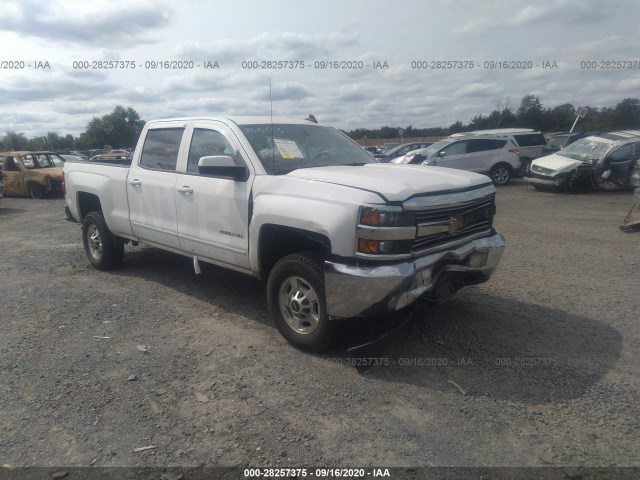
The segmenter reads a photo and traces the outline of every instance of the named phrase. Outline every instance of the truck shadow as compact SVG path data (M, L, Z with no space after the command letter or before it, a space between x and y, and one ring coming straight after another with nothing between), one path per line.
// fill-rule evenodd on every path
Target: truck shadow
M18 214L25 212L27 210L17 208L5 207L3 207L0 203L0 216L6 216Z
M334 351L316 356L320 359L357 368L363 377L398 384L407 384L469 396L487 396L530 404L544 403L580 397L615 365L621 355L622 335L604 320L593 319L541 305L503 297L490 290L490 285L464 288L447 304L434 308L421 304L409 311L369 318L346 320L341 327L341 343ZM194 274L190 259L154 248L128 249L123 267L112 272L118 276L144 278L216 307L275 328L268 312L264 283L245 275L201 262L201 275ZM380 342L373 341L394 328L398 328ZM372 341L365 347L354 350L349 349Z
M357 367L363 376L392 383L403 383L470 396L485 396L531 404L546 403L580 397L592 386L602 379L621 357L622 335L604 321L592 319L544 306L501 297L489 292L485 288L469 287L450 302L437 308L416 307L412 313L413 319L381 345L368 347L367 351L341 357L343 363Z

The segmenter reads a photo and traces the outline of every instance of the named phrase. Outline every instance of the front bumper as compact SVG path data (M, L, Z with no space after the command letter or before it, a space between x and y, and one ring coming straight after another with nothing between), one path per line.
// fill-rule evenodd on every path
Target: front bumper
M537 174L531 174L524 177L525 181L534 185L537 185L549 187L559 187L563 185L566 181L567 175L559 175L554 177L548 176L544 176Z
M474 240L451 250L447 250L404 262L392 264L359 266L325 261L325 287L327 311L329 316L336 318L348 318L358 316L365 316L386 311L398 310L411 304L421 296L439 290L440 285L455 278L455 284L460 286L486 282L495 271L501 259L505 245L504 238L498 231L492 236Z

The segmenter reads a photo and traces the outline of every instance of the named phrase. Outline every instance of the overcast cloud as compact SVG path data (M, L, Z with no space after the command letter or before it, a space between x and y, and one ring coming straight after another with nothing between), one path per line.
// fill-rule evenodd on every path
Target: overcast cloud
M446 126L495 109L496 98L508 98L516 109L523 95L538 94L545 107L563 104L612 106L626 97L640 97L640 32L637 27L640 2L556 0L529 2L519 0L399 2L376 0L328 0L313 3L297 0L214 2L187 0L179 5L166 1L75 1L4 0L0 5L0 61L6 61L0 72L0 108L4 114L0 132L14 129L31 137L53 131L78 135L92 117L107 114L118 104L135 108L145 120L161 117L195 115L268 115L271 95L275 115L306 117L311 112L322 121L346 129L389 125L423 127ZM475 68L451 69L412 68L413 61L472 60ZM78 62L120 60L135 63L135 69L78 69ZM585 61L635 60L634 69L585 69ZM288 69L249 68L247 62L279 61L304 61L304 68ZM332 59L363 63L362 69L315 68ZM530 63L532 68L519 69L487 68L501 59ZM156 62L166 60L193 62L194 69L159 69ZM8 62L23 62L25 68L9 68Z

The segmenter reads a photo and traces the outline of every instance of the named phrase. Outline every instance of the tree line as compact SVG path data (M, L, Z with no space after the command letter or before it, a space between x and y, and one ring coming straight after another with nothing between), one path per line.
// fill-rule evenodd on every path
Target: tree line
M487 115L481 113L476 115L466 124L458 121L447 127L422 128L385 126L377 129L358 128L344 133L355 139L394 139L400 137L399 130L403 129L403 138L418 137L443 136L471 130L514 127L531 128L545 132L569 131L576 117L577 108L569 103L545 109L537 95L526 95L522 99L518 108L512 107L510 97L494 99L494 110ZM118 105L112 112L101 117L93 117L88 123L85 131L76 137L70 134L63 135L52 131L43 136L27 138L24 132L7 131L0 141L1 151L16 150L51 150L62 151L101 148L105 145L110 145L116 148L134 147L145 123L135 109ZM613 107L584 107L585 117L579 120L575 131L606 131L628 129L640 129L640 98L626 98Z
M569 132L576 118L577 107L569 103L550 108L544 108L538 96L525 95L517 108L511 106L511 101L508 96L494 100L494 110L487 115L481 113L476 115L465 125L460 120L447 127L424 128L384 126L378 129L367 129L361 128L345 132L353 139L391 139L400 137L399 130L403 130L402 138L444 136L456 133L474 130L502 128L530 128L546 132ZM601 108L584 106L585 116L579 119L574 131L606 131L632 129L640 129L640 98L626 98L613 107L605 107Z
M115 148L134 147L145 123L140 117L139 113L131 107L125 107L117 105L112 112L101 117L93 117L88 123L85 131L76 137L70 134L62 135L57 132L50 131L46 135L37 137L27 138L24 132L8 131L0 140L0 146L3 151L14 150L44 150L65 151L101 148L107 144Z

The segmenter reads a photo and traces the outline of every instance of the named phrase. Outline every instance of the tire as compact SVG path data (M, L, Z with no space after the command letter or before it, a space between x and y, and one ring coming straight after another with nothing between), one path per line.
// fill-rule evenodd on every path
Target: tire
M85 218L82 225L82 233L85 252L90 263L98 270L109 270L119 266L122 262L124 254L124 243L119 241L113 236L108 227L101 212L94 211L88 214Z
M564 187L564 193L573 193L577 191L579 187L580 181L577 171L573 169L569 174L565 182Z
M41 185L37 183L31 183L29 187L29 193L32 199L42 199L44 191L42 185Z
M492 167L490 171L489 175L492 181L496 185L506 185L510 181L512 174L512 169L509 165L505 164L497 164Z
M334 345L336 337L336 323L329 319L326 309L326 300L324 284L324 275L320 257L312 252L304 252L286 256L277 262L270 272L267 284L267 293L269 309L275 324L279 331L290 344L302 350L313 352L321 352L329 349Z

